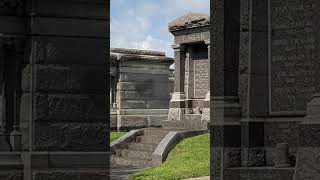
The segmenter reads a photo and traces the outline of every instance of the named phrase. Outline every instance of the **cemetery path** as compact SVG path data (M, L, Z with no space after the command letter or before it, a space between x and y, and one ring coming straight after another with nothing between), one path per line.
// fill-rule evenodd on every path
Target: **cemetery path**
M126 165L111 164L111 168L110 170L111 176L110 174L111 180L128 180L129 176L130 175L137 172L141 170L142 169L137 167Z

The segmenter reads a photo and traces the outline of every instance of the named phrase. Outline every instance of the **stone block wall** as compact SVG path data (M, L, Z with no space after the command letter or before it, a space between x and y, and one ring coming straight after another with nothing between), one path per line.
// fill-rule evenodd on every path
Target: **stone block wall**
M139 50L131 49L111 49L111 58L117 62L117 76L116 99L117 125L117 129L128 129L153 126L162 126L162 121L167 119L170 98L169 89L169 67L172 63L172 59L165 56L164 52ZM113 126L116 123L112 122Z

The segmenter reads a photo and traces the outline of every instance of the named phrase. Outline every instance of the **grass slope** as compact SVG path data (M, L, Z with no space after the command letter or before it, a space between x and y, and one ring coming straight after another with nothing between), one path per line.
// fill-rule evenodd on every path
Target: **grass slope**
M209 134L205 134L189 138L188 138L179 143L169 154L167 159L160 167L149 168L137 173L130 176L129 180L177 180L189 178L205 176L209 176L210 172L210 138Z
M110 143L121 137L121 136L126 134L128 132L110 132Z

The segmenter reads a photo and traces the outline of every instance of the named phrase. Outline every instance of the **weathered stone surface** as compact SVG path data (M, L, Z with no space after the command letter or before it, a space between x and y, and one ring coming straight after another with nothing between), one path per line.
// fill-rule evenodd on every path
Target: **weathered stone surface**
M52 16L57 17L74 18L105 19L105 20L109 18L109 16L106 12L105 6L106 8L108 4L108 2L104 1L95 1L95 3L87 3L91 1L90 0L80 1L64 1L58 4L53 0L43 0L41 1L37 1L33 3L33 11L37 13L39 17L40 16Z
M49 36L36 36L32 38L29 48L33 48L33 61L38 63L55 64L94 64L99 65L107 63L105 58L106 54L105 50L109 47L105 42L105 38L93 38L81 37L83 38L56 36L55 37ZM25 57L23 60L25 63L29 63L30 59ZM93 53L86 53L91 52ZM87 45L90 44L90 46Z
M107 103L107 98L104 94L71 95L73 94L46 94L36 93L33 98L34 102L34 108L33 121L50 122L60 120L58 121L71 122L71 121L78 122L92 122L96 121L101 122L106 122L108 115L105 109L107 108L106 101ZM29 121L30 113L31 98L31 94L25 92L21 99L21 110L20 114L21 118L21 121Z
M194 97L197 98L202 98L204 99L206 94L209 90L209 68L208 70L209 61L207 60L194 60Z
M157 51L145 50L135 49L119 48L111 48L111 52L113 53L130 54L148 55L151 56L165 56L165 53L161 51Z
M143 92L147 91L160 92L165 91L163 92L168 92L168 83L155 83L151 85L147 82L119 82L117 85L117 90L124 91L139 91Z
M34 127L35 127L34 132L35 134L33 144L34 142L34 149L40 151L105 151L107 148L108 137L107 134L109 125L106 123L88 123L90 122L83 123L79 123L57 122L58 123L35 122Z
M169 31L175 31L190 28L198 27L202 26L206 26L210 24L210 19L209 15L201 13L189 13L185 15L179 18L178 18L170 23L169 24Z
M157 126L161 127L163 123L164 120L165 122L168 118L168 115L152 115L150 116L151 115L147 116L148 120L148 126L154 127Z
M158 74L142 73L140 72L135 74L127 73L122 73L119 78L119 81L122 82L147 82L151 83L155 82L162 83L168 83L168 78L169 78L167 74Z
M319 35L317 28L316 28L319 24L318 20L319 16L317 12L319 8L319 2L314 0L308 1L283 1L279 2L274 0L271 3L271 28L272 32L271 41L271 55L270 59L271 67L271 90L271 112L306 111L306 103L310 100L312 95L320 90L318 74L320 65L319 61L315 61L319 55L319 43L318 39Z
M280 168L265 167L261 167L249 168L245 167L243 168L229 168L225 170L225 174L224 179L231 180L235 179L240 180L249 180L247 179L254 180L292 180L293 176L294 170L293 168L284 168L278 169Z
M32 25L32 33L34 33L40 35L48 36L54 34L60 36L76 36L81 37L102 38L107 38L108 35L105 32L105 31L109 25L106 22L106 20L92 19L82 19L66 18L44 17L38 17L38 16L33 18L34 23Z
M46 91L53 92L64 92L69 91L71 92L104 93L107 91L107 83L100 83L106 80L104 76L107 72L106 68L100 66L92 65L80 66L82 65L37 65L30 67L33 65L27 65L22 72L22 90L26 92L35 91L42 92ZM34 68L34 72L37 77L36 81L32 89L30 77L32 68ZM94 78L94 81L90 80ZM90 77L90 79L87 78Z
M320 175L319 158L320 160L320 148L310 147L301 147L299 148L298 157L298 163L295 170L294 180L309 180L318 178Z
M175 38L174 40L175 44L192 43L200 43L206 40L208 40L210 39L210 35L209 28L205 26L205 27L193 29L189 29L181 31L177 31L171 32L175 34ZM199 30L200 29L202 30Z
M147 127L148 125L148 117L145 115L121 115L119 116L118 117L118 127L123 128L130 128Z
M47 180L51 179L68 180L84 180L88 179L97 180L103 180L107 179L108 174L109 175L107 170L88 170L84 171L70 170L57 170L53 171L34 171L32 176L34 180Z

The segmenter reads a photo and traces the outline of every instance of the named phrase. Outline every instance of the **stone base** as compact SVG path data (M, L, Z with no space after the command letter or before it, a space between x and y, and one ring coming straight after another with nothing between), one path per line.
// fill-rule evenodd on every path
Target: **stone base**
M161 127L164 121L168 119L168 115L167 113L159 114L150 112L152 111L146 110L145 114L137 114L139 115L134 114L130 114L126 115L126 114L117 116L117 129L120 130L128 130L141 128L148 127ZM166 111L163 112L167 112L167 109Z
M294 168L283 168L263 167L255 167L249 168L243 167L241 168L231 168L225 169L225 171L224 180L274 180L292 180L294 172Z
M189 115L184 115L184 117L182 120L178 120L164 121L163 123L163 127L164 129L179 130L207 130L207 123L201 121L201 114L187 114Z
M21 153L9 152L2 152L0 155L0 179L13 180L21 180L30 179L34 180L53 179L61 179L80 180L84 179L103 180L108 179L109 171L109 153L105 152L30 152L32 153L25 152Z

